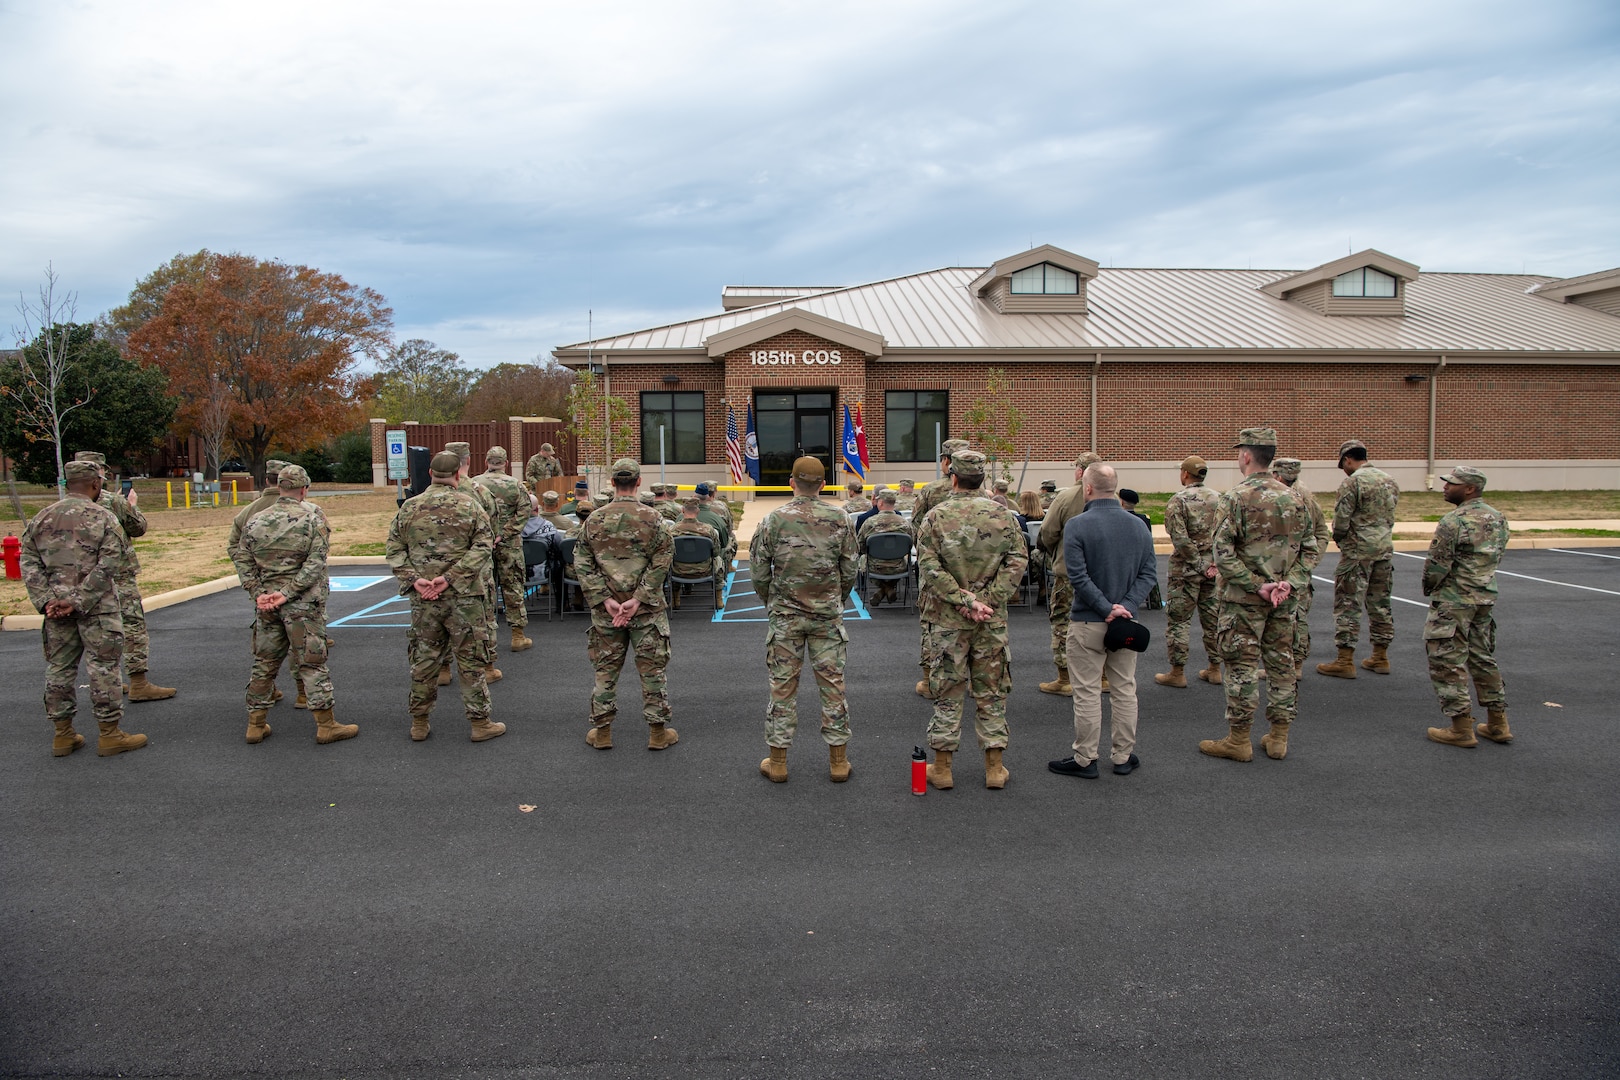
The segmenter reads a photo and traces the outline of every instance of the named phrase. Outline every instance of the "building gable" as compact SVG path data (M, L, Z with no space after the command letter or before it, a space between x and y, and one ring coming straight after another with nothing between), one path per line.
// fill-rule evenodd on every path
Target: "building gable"
M790 308L781 312L748 322L728 330L711 335L702 342L710 357L716 358L776 336L793 331L798 331L857 350L871 356L881 356L885 345L884 337L870 331L798 308Z
M1101 264L1090 259L1051 245L1042 245L995 262L970 284L970 289L999 313L1086 313L1086 283L1097 276ZM1052 291L1040 288L1020 287L1023 279L1029 277L1029 271L1055 268L1055 273L1048 271L1051 277L1059 279ZM1074 278L1072 291L1067 287Z
M1325 316L1405 316L1406 286L1417 279L1420 270L1418 266L1374 249L1361 251L1261 286L1261 291L1280 299L1301 304ZM1389 292L1384 292L1372 284L1352 292L1343 288L1340 279L1347 279L1359 273L1372 282L1390 281Z

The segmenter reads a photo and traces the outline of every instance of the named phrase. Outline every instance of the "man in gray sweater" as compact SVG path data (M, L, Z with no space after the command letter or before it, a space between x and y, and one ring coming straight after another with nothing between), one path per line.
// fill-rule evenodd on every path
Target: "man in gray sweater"
M1135 673L1137 653L1124 648L1110 653L1104 645L1108 624L1117 619L1133 619L1156 584L1156 561L1151 533L1119 504L1116 472L1111 466L1099 463L1087 467L1083 477L1085 510L1067 521L1063 534L1063 555L1073 593L1067 642L1067 661L1072 689L1075 735L1071 756L1048 763L1052 772L1096 779L1101 723L1101 687L1104 671L1111 685L1111 757L1115 774L1127 775L1140 764L1134 751L1138 715Z

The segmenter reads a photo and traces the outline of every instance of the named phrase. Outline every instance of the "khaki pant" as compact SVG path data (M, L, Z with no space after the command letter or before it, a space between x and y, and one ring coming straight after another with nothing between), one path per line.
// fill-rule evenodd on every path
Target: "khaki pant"
M1104 647L1107 623L1070 622L1066 645L1067 664L1073 693L1075 739L1072 747L1075 761L1083 765L1097 759L1101 728L1101 677L1106 672L1110 684L1111 742L1111 759L1114 764L1124 764L1135 748L1138 716L1135 671L1138 654L1125 648L1109 653Z

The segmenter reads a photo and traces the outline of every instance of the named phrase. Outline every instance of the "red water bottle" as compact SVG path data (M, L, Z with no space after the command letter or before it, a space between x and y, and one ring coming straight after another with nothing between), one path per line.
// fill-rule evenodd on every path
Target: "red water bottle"
M913 751L911 762L911 794L920 796L926 794L927 786L926 772L927 764L926 753L922 747L916 746Z

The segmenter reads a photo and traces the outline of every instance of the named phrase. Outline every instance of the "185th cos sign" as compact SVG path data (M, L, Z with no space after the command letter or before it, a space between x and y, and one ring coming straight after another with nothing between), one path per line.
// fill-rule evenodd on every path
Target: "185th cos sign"
M841 363L841 350L806 350L801 353L790 350L751 350L749 354L751 363L755 365L791 365L801 363L808 365L837 365Z

